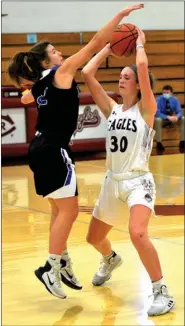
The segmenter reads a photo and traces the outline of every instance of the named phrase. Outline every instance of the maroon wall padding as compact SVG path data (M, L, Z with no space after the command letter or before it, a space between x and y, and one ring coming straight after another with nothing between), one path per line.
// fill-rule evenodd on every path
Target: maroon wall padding
M21 143L17 144L3 144L1 148L1 153L2 157L10 157L23 156L27 156L28 153L29 143Z
M98 139L97 139L75 140L70 146L73 152L97 152L104 151L105 149L105 140L104 138L100 138ZM2 157L10 157L23 156L27 156L28 153L29 143L20 143L18 144L6 144L2 145L1 154L2 152Z
M23 144L2 144L2 157L25 156L27 155L28 151L29 144L35 133L35 127L37 116L37 110L34 102L27 105L21 104L21 92L23 91L14 87L1 87L2 101L2 109L8 108L11 109L24 107L26 114L26 128L27 142ZM73 140L70 146L74 152L105 151L105 139L100 138L98 139L93 139ZM80 92L80 104L82 105L91 104L95 103L90 93ZM116 101L118 102L119 94L112 92L107 92L108 95Z
M20 108L25 107L25 108L35 105L34 102L26 105L21 103L21 102L20 98L2 98L1 101L2 108L11 108L9 109L14 108Z
M12 106L15 107L29 107L34 105L34 102L29 104L25 105L22 104L20 98L21 100L21 91L20 90L13 87L3 87L1 88L2 104L2 108L11 108ZM83 105L89 104L93 104L95 103L90 93L88 92L81 92L80 95L80 104ZM116 101L117 101L120 96L119 95L119 94L114 92L108 91L107 94ZM5 93L7 93L11 94L11 92L16 92L19 94L16 96L5 96Z
M103 138L97 138L95 139L91 139L75 140L71 142L70 146L72 150L72 151L77 152L85 152L100 151L104 151L105 149L105 139Z

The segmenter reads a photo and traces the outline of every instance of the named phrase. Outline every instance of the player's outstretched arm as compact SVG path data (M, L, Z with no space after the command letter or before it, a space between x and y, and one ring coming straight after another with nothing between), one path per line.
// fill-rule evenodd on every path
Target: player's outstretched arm
M96 53L101 50L110 39L115 29L119 23L123 18L127 16L133 11L138 10L143 8L145 6L142 4L138 4L136 5L130 6L124 9L115 15L99 32L97 32L90 42L83 48L78 52L65 60L61 67L57 70L56 74L55 81L58 87L63 87L67 88L71 86L71 82L74 76L76 71L79 67L83 65Z
M108 118L110 114L115 103L116 103L113 99L109 97L95 77L97 70L101 63L111 52L110 44L107 44L102 50L91 59L83 69L82 72L83 77L95 102L98 106L107 119Z
M140 87L141 95L141 99L142 105L141 112L146 122L152 127L153 125L154 118L157 108L157 106L156 102L150 83L150 81L148 69L148 59L144 48L145 40L145 35L143 31L141 29L137 28L138 33L138 37L136 43L136 62L138 74L138 78Z

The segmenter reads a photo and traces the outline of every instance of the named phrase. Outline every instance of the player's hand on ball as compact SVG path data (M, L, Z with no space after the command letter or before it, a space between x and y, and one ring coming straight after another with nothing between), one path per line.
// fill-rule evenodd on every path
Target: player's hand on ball
M111 48L110 43L111 42L107 43L105 47L107 51L107 52L111 52Z
M112 52L110 43L109 43L104 47L106 48L107 56L110 55L114 55L114 53Z
M144 33L140 28L136 27L137 33L138 31L138 36L136 42L137 46L138 44L142 44L144 47L144 45L146 41L145 34Z
M104 53L104 55L108 57L110 54L111 56L112 51L111 48L110 43L105 44L107 45L100 51Z
M144 4L138 4L136 5L126 7L123 11L124 15L124 16L128 16L132 11L144 8Z

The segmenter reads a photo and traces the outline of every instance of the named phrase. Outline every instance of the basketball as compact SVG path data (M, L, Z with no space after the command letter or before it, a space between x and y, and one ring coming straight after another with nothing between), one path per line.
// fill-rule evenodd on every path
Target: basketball
M117 29L114 32L110 41L111 49L114 55L115 54L117 56L128 56L134 53L135 53L136 44L136 40L138 35L136 28L136 26L132 24L120 24L122 25L118 25Z

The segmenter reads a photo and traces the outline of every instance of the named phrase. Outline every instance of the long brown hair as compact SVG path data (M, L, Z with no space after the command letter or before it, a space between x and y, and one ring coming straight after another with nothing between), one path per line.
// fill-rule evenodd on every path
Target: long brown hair
M136 82L139 83L138 74L137 67L136 65L132 65L128 67L131 68L135 74ZM153 90L154 86L154 77L150 71L148 70L149 77L151 89ZM141 94L140 89L138 93L138 98L141 99Z
M42 61L46 59L48 59L47 51L46 50L48 46L51 43L48 41L42 41L33 46L28 52L20 52L15 55L11 60L8 67L7 71L11 79L16 85L20 86L21 82L21 78L24 78L31 81L35 82L40 79L42 72L44 69L42 66Z

